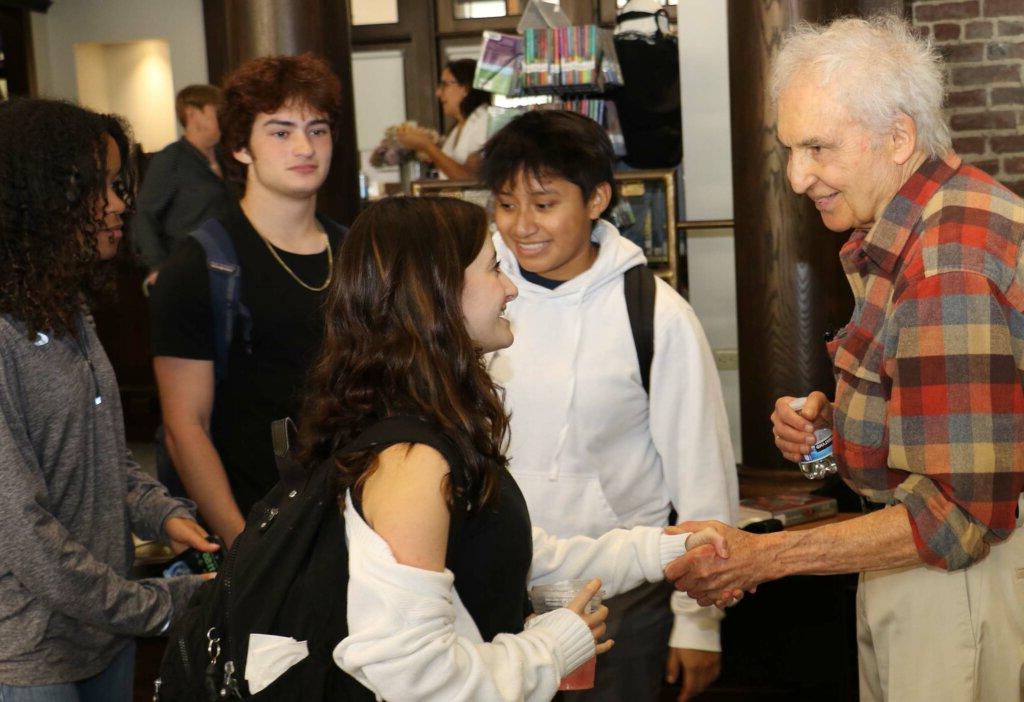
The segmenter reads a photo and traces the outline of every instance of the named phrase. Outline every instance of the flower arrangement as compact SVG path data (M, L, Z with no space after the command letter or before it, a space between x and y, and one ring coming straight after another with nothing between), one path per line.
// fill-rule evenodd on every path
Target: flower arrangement
M422 151L415 151L402 145L398 137L399 129L419 131L426 139L435 144L441 143L442 139L436 130L420 127L409 121L400 125L394 125L387 128L383 139L370 155L370 164L376 168L399 165L412 160L429 161L428 155Z

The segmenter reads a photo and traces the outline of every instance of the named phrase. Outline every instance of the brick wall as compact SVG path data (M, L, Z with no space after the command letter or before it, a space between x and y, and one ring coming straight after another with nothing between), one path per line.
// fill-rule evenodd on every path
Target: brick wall
M1024 195L1024 0L915 0L911 3L914 25L930 36L947 61L948 81L947 113L953 133L954 149L967 161L988 172L1019 194Z

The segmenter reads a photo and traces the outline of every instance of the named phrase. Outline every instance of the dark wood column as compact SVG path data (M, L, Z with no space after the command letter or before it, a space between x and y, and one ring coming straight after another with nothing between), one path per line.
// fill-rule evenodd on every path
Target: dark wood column
M357 148L351 63L350 16L348 0L204 0L204 13L210 83L220 83L224 76L246 59L261 56L311 52L325 58L341 80L343 112L330 173L319 195L318 210L348 225L358 213L359 205L358 183L359 157Z
M0 1L0 42L5 56L4 62L0 63L0 75L6 79L10 96L28 97L36 94L34 62L33 58L30 16L29 9L6 7Z
M802 20L817 22L858 11L857 1L801 0L764 0L761 2L729 2L729 49L738 325L739 329L742 444L744 464L751 467L793 467L782 459L774 445L769 418L775 400L781 395L800 395L818 389L832 395L834 384L823 338L826 331L845 324L852 309L852 297L838 260L838 250L848 236L827 231L809 198L794 195L786 178L786 152L776 139L776 116L765 94L771 62L786 31Z

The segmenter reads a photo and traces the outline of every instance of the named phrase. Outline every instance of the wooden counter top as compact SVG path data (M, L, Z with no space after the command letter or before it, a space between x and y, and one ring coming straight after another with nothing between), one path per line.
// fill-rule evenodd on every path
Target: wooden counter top
M826 525L839 523L861 516L861 513L842 512L827 518L810 521L787 527L783 530L796 531L810 529Z

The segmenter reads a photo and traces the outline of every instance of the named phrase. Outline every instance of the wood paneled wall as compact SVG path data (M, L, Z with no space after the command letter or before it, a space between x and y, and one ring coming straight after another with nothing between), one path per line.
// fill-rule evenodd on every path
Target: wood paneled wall
M834 383L824 344L825 331L844 325L852 309L852 297L838 260L838 251L846 236L826 230L810 199L793 194L786 178L786 152L776 138L776 115L765 94L771 62L785 33L801 20L823 21L859 10L856 1L802 0L765 0L757 2L729 2L730 83L738 324L739 329L742 444L744 463L750 467L791 468L774 446L769 417L778 396L803 394L820 389L831 396Z

